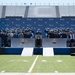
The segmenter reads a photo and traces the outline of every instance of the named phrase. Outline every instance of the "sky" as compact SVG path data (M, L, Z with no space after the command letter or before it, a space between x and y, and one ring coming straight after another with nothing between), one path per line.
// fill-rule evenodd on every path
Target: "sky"
M54 4L65 5L69 5L67 4L71 5L75 5L75 0L0 0L0 5L5 4L9 5L10 4L22 4L26 3L26 4L30 5L30 3L35 4L35 3L40 5L41 4L49 4L49 2L52 6Z

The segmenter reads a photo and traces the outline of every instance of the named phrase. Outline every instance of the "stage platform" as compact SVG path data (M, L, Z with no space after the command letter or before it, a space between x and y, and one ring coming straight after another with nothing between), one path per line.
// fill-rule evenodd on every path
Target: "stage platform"
M42 39L42 46L40 47L35 47L35 39L30 38L32 39L23 39L23 40L20 38L12 38L11 43L11 47L6 47L0 48L1 55L3 51L3 54L17 54L21 55L21 54L23 51L24 49L26 53L31 52L31 55L36 55L34 54L40 55L44 55L44 53L47 53L48 55L48 52L51 53L50 50L53 50L55 56L56 55L65 55L63 54L67 55L71 55L72 51L71 53L72 49L74 54L75 52L75 47L67 47L66 44L66 40L68 39L60 38L58 39L56 38L56 42L52 42L55 41L54 39L48 38ZM23 44L21 41L21 40L25 42ZM29 49L32 51L27 50ZM26 52L27 51L29 52Z
M52 38L46 38L42 39L42 47L47 47L60 48L66 48L66 39L62 38L50 39ZM12 38L11 41L11 48L17 48L30 47L35 47L35 39L31 39L33 38L29 39L23 39L24 43L22 43L22 38ZM54 41L54 42L53 43L53 41ZM56 42L55 43L55 41L56 41Z

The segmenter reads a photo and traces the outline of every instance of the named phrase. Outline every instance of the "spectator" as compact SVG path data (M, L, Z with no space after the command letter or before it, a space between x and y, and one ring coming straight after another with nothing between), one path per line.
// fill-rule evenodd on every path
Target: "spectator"
M75 35L73 31L70 31L70 36L69 34L70 42L71 47L73 47L75 42Z

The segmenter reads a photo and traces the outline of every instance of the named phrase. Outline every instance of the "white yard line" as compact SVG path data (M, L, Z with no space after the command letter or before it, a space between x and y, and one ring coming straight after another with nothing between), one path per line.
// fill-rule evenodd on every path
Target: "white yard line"
M41 60L41 62L48 62L45 60Z
M58 71L55 71L55 73L58 73Z
M2 71L0 72L3 73L6 71L4 70Z
M34 67L39 56L40 55L37 55L33 63L28 71L28 73L31 73Z
M0 75L75 75L75 73L0 73Z

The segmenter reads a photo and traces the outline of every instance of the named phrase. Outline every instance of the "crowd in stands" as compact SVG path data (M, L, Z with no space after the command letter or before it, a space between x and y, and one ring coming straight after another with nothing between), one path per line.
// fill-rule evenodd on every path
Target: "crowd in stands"
M14 28L10 28L10 29L9 28L6 28L5 30L0 30L0 38L1 38L1 41L2 43L1 44L2 47L10 47L11 46L11 38L34 38L36 34L42 35L42 30L39 27L35 33L33 28L29 28L27 27L27 28L16 28L14 27ZM72 43L72 46L75 41L74 35L73 38L71 36L72 33L75 34L75 31L74 28L58 28L56 27L56 28L45 28L45 34L46 34L46 38L67 38L67 43ZM72 40L70 41L71 38ZM74 40L73 39L74 39ZM69 45L68 46L69 46Z
M0 30L0 36L2 43L2 47L5 47L10 46L11 40L11 38L33 38L34 37L34 33L33 28L9 28L11 29L7 28L4 30Z
M55 27L57 28L45 28L46 37L49 38L67 38L67 34L71 32L69 31L73 31L74 33L75 30L72 28L59 28Z
M74 47L75 45L75 32L74 28L45 28L46 37L49 38L67 38L66 42L66 46L69 47Z

